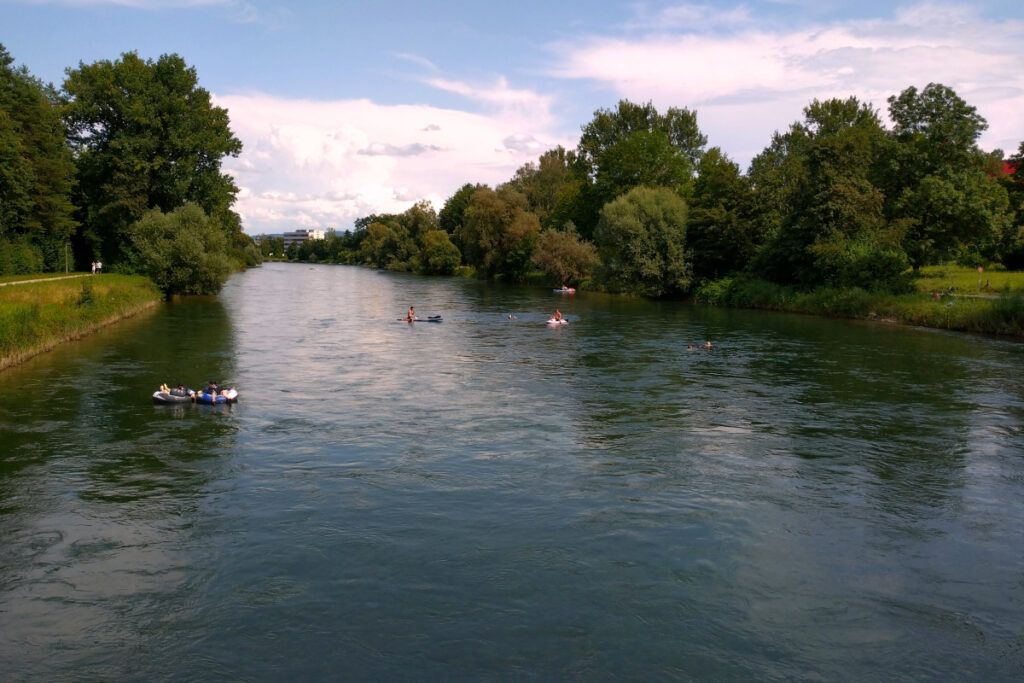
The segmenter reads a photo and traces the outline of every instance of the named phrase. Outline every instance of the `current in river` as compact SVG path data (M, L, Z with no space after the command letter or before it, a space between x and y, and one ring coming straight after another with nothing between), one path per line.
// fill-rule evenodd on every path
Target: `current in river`
M219 297L179 300L0 373L0 680L761 680L1022 680L1024 674L1024 345L1016 341L861 322L732 310L381 272L357 267L272 263L233 276ZM150 396L163 382L201 386L211 379L238 389L241 401L231 406L154 406ZM409 305L442 323L401 323ZM544 324L557 307L570 322L558 328Z

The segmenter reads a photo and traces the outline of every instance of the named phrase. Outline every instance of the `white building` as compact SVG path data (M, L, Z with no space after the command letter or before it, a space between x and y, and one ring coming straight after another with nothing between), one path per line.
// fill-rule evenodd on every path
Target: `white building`
M298 229L298 230L283 233L283 246L286 251L291 244L301 244L308 240L316 240L325 238L325 231L321 230Z

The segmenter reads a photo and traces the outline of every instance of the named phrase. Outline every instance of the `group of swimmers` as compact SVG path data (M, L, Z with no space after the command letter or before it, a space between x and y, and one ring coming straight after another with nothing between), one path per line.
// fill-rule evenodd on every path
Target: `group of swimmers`
M410 306L406 317L399 319L406 322L414 322L416 319L414 306ZM556 309L551 319L557 321L563 321L563 316L560 311ZM514 314L509 314L508 318L511 320L517 319Z
M409 322L415 322L415 314L414 307L410 305L407 316L401 320ZM563 319L563 315L557 308L551 318L551 320L561 322ZM701 348L708 349L712 349L712 344L708 339ZM508 319L513 320L517 319L514 314L509 314ZM694 349L693 345L687 345L687 351L691 351Z

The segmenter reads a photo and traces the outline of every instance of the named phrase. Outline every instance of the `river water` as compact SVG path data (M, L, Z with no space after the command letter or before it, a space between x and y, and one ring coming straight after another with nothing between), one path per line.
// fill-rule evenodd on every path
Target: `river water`
M697 307L386 273L352 267L268 264L233 277L218 298L176 302L0 373L0 680L768 680L1021 680L1024 671L1024 345L1011 341L875 324ZM149 397L159 383L181 380L196 387L211 378L240 389L236 406L154 406ZM422 315L443 314L442 324L398 322L410 304ZM543 323L557 306L571 322L559 329Z

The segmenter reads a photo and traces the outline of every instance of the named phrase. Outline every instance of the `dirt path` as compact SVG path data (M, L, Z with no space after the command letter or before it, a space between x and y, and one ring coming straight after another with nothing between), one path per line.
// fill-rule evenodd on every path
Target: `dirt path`
M69 274L67 275L41 278L6 282L0 282L0 287L10 285L16 285L48 281L88 277L92 276L89 274Z

